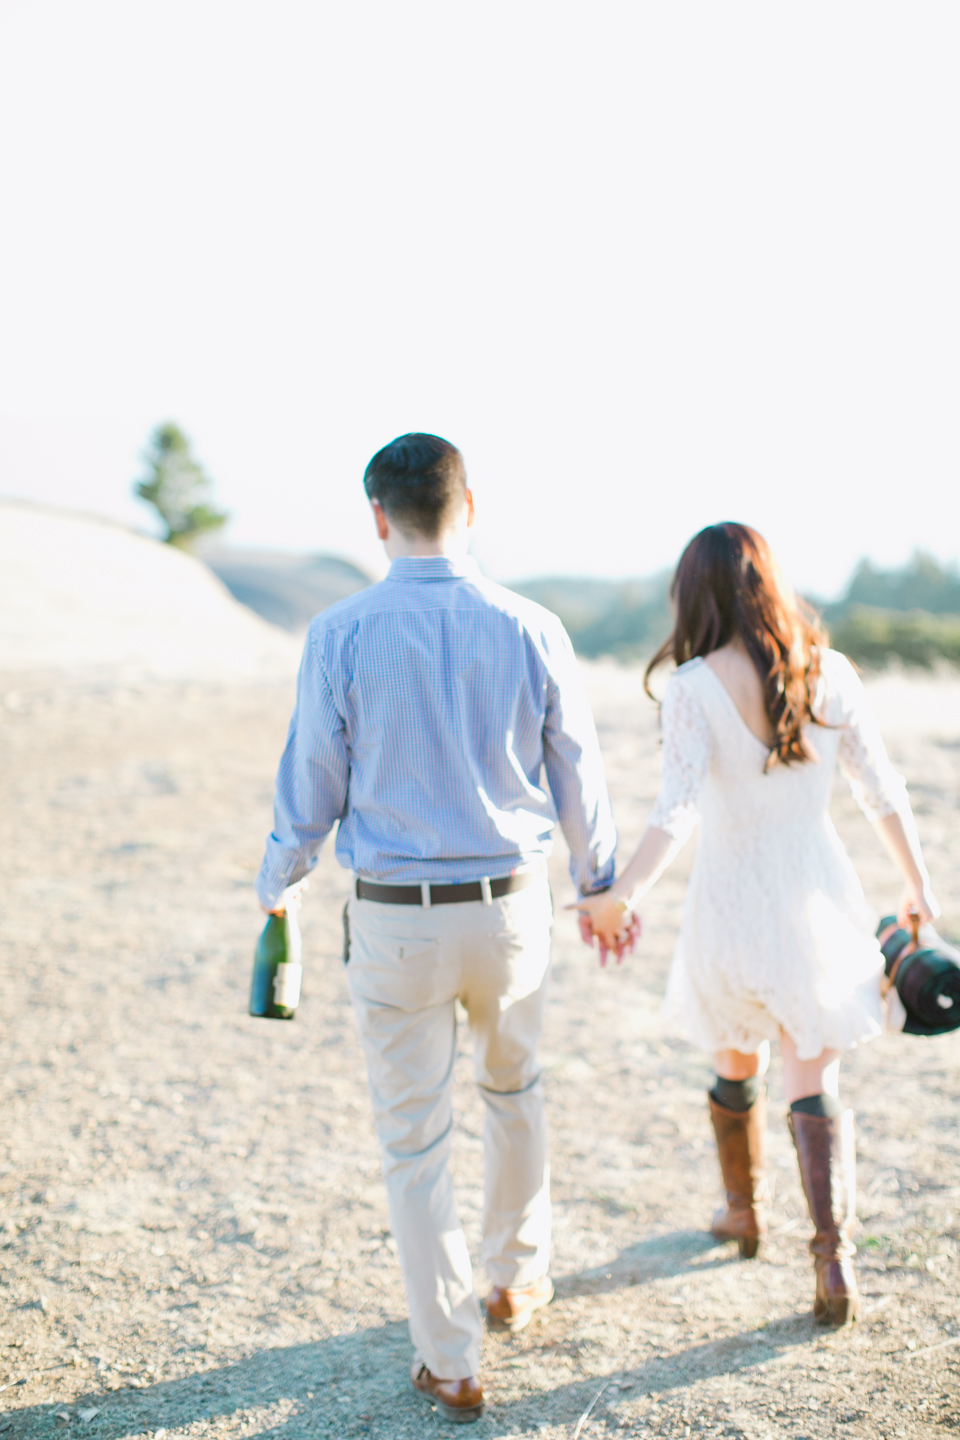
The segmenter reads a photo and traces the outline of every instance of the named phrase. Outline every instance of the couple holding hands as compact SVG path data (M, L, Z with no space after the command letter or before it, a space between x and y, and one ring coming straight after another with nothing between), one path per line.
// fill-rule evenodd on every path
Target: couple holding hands
M516 1332L551 1298L548 1136L537 1053L547 995L552 911L545 864L557 822L567 838L584 939L620 956L639 938L637 906L701 821L701 838L668 987L667 1012L678 1030L715 1057L716 1080L708 1098L727 1200L710 1228L753 1258L765 1230L765 1075L771 1039L780 1042L789 1121L814 1229L815 1316L841 1326L859 1315L851 1236L855 1204L853 1114L839 1099L840 1055L883 1030L882 959L861 886L827 814L837 766L904 875L900 919L937 915L903 781L890 764L858 675L786 585L763 538L744 525L725 523L703 529L686 547L674 579L675 629L647 670L674 661L661 704L661 788L636 853L619 876L614 870L616 835L596 732L570 641L554 614L481 576L466 550L475 510L460 451L437 436L410 433L376 453L363 476L375 524L391 563L387 578L315 617L306 638L296 703L277 777L274 824L256 887L269 911L309 871L334 824L337 860L355 876L348 908L347 978L363 1050L416 1353L410 1380L450 1420L472 1422L484 1412L479 1355L484 1322ZM492 1287L481 1310L448 1168L458 998L469 1016L476 1081L485 1105L483 1259Z

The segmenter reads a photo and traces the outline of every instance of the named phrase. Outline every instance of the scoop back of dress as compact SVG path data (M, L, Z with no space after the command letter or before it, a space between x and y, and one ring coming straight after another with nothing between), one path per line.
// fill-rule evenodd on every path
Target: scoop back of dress
M805 730L817 760L767 768L769 750L747 726L717 674L702 658L683 664L670 679L662 707L663 744L661 789L649 823L682 840L702 821L700 844L690 881L667 996L667 1013L697 1046L710 1051L733 1048L749 1054L783 1027L793 1038L800 1058L815 1058L825 1048L847 1049L880 1033L883 1024L879 984L883 963L874 933L875 917L828 814L833 778L839 765L869 819L901 809L906 789L890 763L858 675L843 655L824 649L813 710L816 721Z

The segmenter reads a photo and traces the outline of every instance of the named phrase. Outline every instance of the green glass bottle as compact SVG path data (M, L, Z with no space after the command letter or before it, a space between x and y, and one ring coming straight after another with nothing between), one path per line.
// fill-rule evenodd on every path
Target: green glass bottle
M299 1004L302 975L301 953L302 949L296 902L287 904L283 914L269 916L258 941L255 953L249 1007L249 1015L265 1018L292 1020Z

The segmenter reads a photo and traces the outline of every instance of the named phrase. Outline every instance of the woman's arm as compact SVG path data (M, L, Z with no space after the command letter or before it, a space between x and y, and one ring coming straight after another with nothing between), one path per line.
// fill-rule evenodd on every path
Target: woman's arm
M619 951L630 938L630 919L637 905L682 848L684 840L675 838L656 826L648 825L630 862L608 891L584 899L575 907L588 917L594 934L607 949Z
M614 950L619 959L639 936L639 922L634 915L634 908L686 842L697 824L699 795L710 767L713 745L711 730L695 691L681 674L674 674L668 683L661 708L662 753L660 790L636 852L626 868L607 892L585 898L576 907L581 913L581 927L585 940L594 935L600 942L602 964L607 950Z
M862 683L849 661L833 652L826 652L830 657L833 683L843 712L839 757L840 770L846 775L857 803L871 822L904 878L905 888L898 910L898 921L904 925L909 925L909 910L916 909L923 924L929 922L941 912L932 892L905 783L890 761L871 705Z
M912 811L907 803L897 811L883 816L875 821L875 827L885 847L904 877L905 887L898 910L899 925L909 928L911 910L917 912L921 923L929 923L940 914L940 908L933 894L928 874L923 859Z

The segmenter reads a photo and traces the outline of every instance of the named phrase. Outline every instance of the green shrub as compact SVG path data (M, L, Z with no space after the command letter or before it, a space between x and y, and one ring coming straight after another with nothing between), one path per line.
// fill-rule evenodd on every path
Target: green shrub
M921 610L906 612L853 604L830 625L830 638L832 647L844 652L859 664L877 668L897 659L907 665L929 668L942 661L960 665L960 615L948 614L935 615Z

